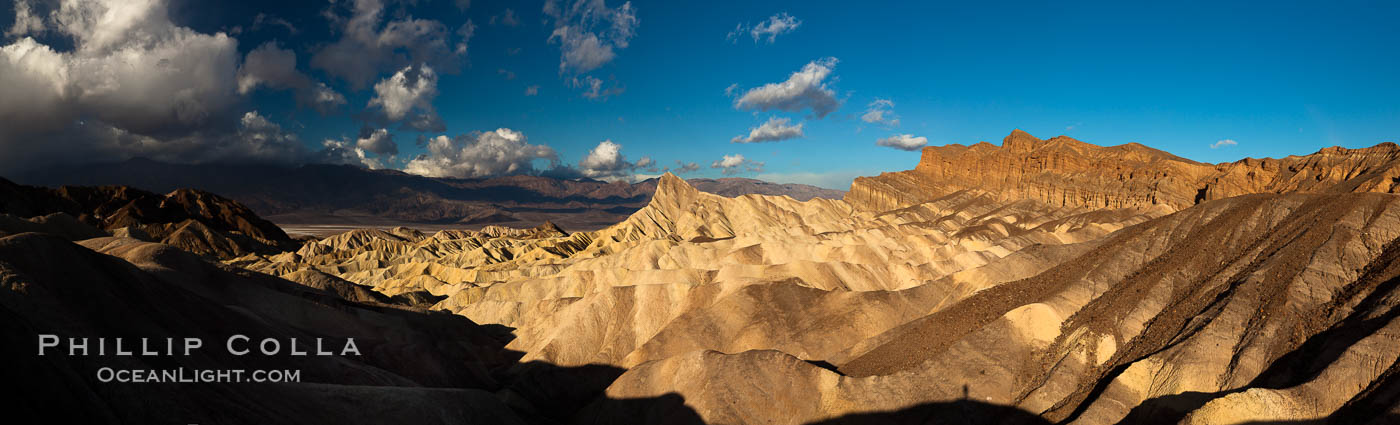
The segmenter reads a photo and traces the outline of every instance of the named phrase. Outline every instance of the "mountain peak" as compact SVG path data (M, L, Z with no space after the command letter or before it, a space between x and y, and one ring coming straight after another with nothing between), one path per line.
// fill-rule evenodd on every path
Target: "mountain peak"
M651 204L654 205L665 205L682 206L690 203L698 196L699 191L692 186L683 179L669 172L667 172L660 177Z
M1003 139L1002 148L1010 151L1019 152L1030 151L1043 141L1022 130L1018 129L1014 129L1010 134Z

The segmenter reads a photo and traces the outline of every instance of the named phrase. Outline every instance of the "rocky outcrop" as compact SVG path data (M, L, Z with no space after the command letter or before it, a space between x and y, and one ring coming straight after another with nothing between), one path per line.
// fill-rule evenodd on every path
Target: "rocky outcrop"
M997 146L984 142L969 146L953 145L923 148L920 163L912 170L857 178L845 199L858 208L873 211L885 211L913 205L960 190L986 191L1001 199L1031 199L1055 205L1090 208L1124 208L1164 205L1176 211L1202 202L1255 193L1332 192L1395 192L1400 170L1400 147L1390 142L1364 149L1326 148L1314 154L1273 159L1248 159L1222 164L1198 163L1135 143L1106 147L1089 144L1063 136L1042 140L1016 129Z
M256 252L271 252L294 248L297 244L276 225L259 217L242 204L214 194L190 189L181 189L162 195L124 186L83 187L79 186L66 186L56 189L19 185L0 178L0 213L43 220L58 214L112 234L165 243L199 254L223 258L230 258ZM84 233L80 230L70 230L65 234Z

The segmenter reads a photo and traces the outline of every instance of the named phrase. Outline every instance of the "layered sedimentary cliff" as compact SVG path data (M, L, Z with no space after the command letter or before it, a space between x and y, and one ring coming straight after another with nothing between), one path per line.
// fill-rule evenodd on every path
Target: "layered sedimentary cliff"
M844 200L863 210L882 211L905 207L961 190L980 190L1004 199L1031 199L1059 206L1094 208L1119 208L1163 205L1178 210L1206 201L1256 193L1321 192L1394 192L1400 173L1400 146L1390 142L1363 149L1327 148L1311 155L1269 159L1246 159L1230 163L1214 164L1198 163L1135 143L1107 147L1097 146L1063 136L1042 140L1016 129L997 146L984 142L969 146L957 145L925 147L919 164L913 170L856 178Z

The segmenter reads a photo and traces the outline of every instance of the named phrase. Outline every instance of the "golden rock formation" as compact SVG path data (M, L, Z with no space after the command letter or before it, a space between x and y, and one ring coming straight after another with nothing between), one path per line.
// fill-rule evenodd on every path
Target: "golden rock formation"
M1400 170L1400 146L1389 142L1365 149L1326 148L1312 155L1270 159L1246 159L1230 163L1204 165L1135 143L1106 147L1096 146L1063 136L1042 140L1016 129L997 146L984 142L970 146L956 145L923 147L921 160L913 170L856 178L845 200L862 210L881 211L910 206L960 190L982 190L1002 199L1031 199L1055 205L1094 208L1117 208L1165 205L1176 211L1201 202L1255 193L1330 192L1370 192L1395 193Z

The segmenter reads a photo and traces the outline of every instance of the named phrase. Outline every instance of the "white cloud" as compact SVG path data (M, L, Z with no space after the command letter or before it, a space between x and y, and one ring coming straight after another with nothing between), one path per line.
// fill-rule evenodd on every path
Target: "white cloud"
M322 142L323 149L317 153L312 162L334 164L355 165L371 169L382 169L387 168L383 162L377 158L371 158L365 150L357 147L350 141L328 139Z
M360 137L356 142L355 146L367 152L371 152L381 157L394 157L398 155L398 147L391 134L386 130L388 129L380 129L370 131Z
M537 95L540 87L539 85L532 85L525 88L524 95L527 96L533 96Z
M630 178L631 172L639 166L628 161L621 153L622 146L609 140L604 140L592 149L588 153L578 164L580 172L586 177L605 180L621 180ZM643 159L650 163L650 157Z
M296 69L296 55L293 51L280 48L276 43L268 42L249 52L239 70L237 75L238 93L246 95L261 85L276 89L294 89L296 102L300 105L313 108L325 114L346 103L344 96L336 92L322 82L316 82Z
M746 159L742 154L735 154L733 155L724 155L721 159L712 162L711 168L721 169L723 175L732 175L747 172L763 173L765 163Z
M203 34L170 22L164 1L65 0L42 19L30 9L22 28L10 27L11 33L50 33L72 44L60 52L26 35L0 47L0 123L0 169L42 166L49 163L93 159L116 160L139 155L180 162L207 160L211 152L227 152L238 157L261 158L270 152L238 136L243 113L236 75L240 59L236 40L222 33ZM29 2L14 7L30 7Z
M221 143L216 143L202 148L214 151L206 154L208 160L215 161L238 160L248 160L283 161L298 159L306 153L295 134L283 131L282 127L268 120L256 111L248 111L241 117L239 127L235 135Z
M326 13L333 27L340 31L342 37L322 48L311 58L311 65L347 82L356 90L364 87L382 72L417 63L429 64L440 72L454 73L458 70L474 27L469 21L457 30L455 47L447 27L439 21L404 16L387 20L382 0L355 0L349 17L330 11Z
M712 163L712 168L730 168L735 167L743 163L746 159L740 154L733 155L724 155L722 159Z
M575 0L563 6L558 0L547 0L543 9L544 13L554 20L554 29L547 41L560 43L561 51L559 73L564 74L570 72L580 74L589 72L613 60L617 50L627 48L639 22L630 1L615 8L608 8L603 0Z
M739 36L746 32L750 34L755 42L766 36L769 44L774 43L778 35L794 32L801 25L802 21L784 12L772 16L765 21L760 21L757 25L749 26L741 23L736 26L735 30L729 33L727 37L732 42L737 40Z
M529 144L523 133L502 127L494 131L473 133L450 138L441 135L428 140L427 152L410 161L404 168L405 172L432 177L470 178L517 174L531 174L536 172L532 162L536 160L548 160L552 163L557 163L557 153L549 146Z
M37 35L43 33L45 29L42 17L32 9L28 0L16 0L14 6L15 18L14 25L3 34L8 37L16 37L24 35Z
M876 99L868 105L866 112L861 116L861 120L867 123L880 124L890 127L895 127L899 125L900 120L893 112L894 103L886 99Z
M777 141L803 137L803 129L804 123L799 123L795 125L790 125L790 119L786 118L770 117L767 121L758 127L752 128L747 136L742 135L734 137L731 141L733 143L751 143Z
M1210 149L1217 149L1222 147L1233 146L1237 145L1238 143L1231 139L1224 139L1216 142L1210 145Z
M808 63L800 70L794 73L785 81L778 83L770 83L747 91L734 102L736 109L748 109L764 111L779 110L790 112L798 112L809 108L813 117L820 119L839 108L840 102L836 99L834 91L828 87L825 81L838 61L834 58L826 58Z
M317 82L315 87L311 91L311 95L310 102L323 112L327 112L325 108L334 108L347 102L344 96L330 88L325 83Z
M917 150L927 144L927 137L916 137L909 134L899 134L877 140L876 145L889 147L902 150L909 151Z
M437 76L431 67L424 65L405 67L374 85L375 96L368 103L367 107L378 107L384 121L391 122L403 122L405 128L434 132L443 131L444 127L431 102L437 96Z

